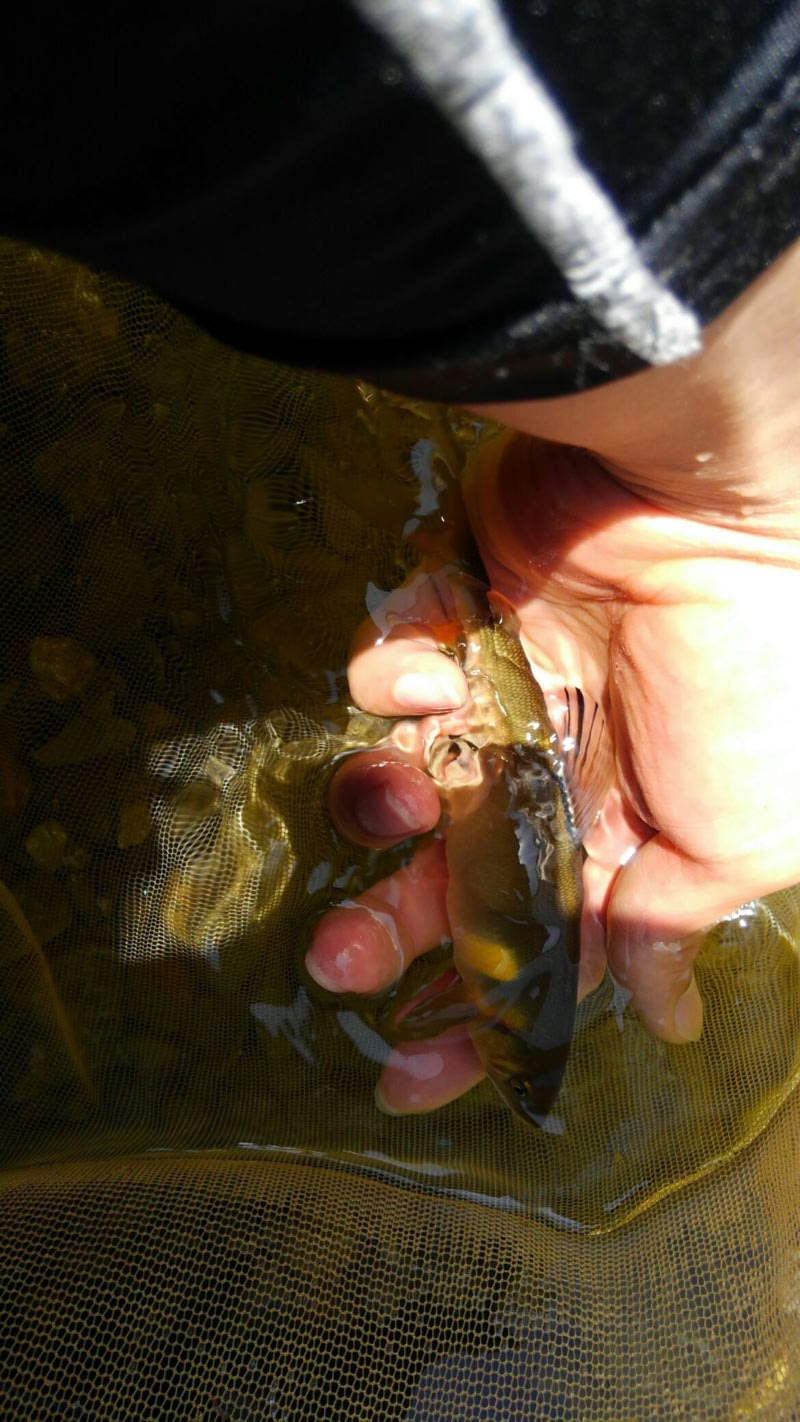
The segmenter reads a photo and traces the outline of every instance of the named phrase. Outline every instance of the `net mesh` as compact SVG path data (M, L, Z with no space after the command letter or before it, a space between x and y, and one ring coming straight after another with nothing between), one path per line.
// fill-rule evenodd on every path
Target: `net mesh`
M408 844L380 857L336 837L324 800L334 759L387 729L348 704L344 661L352 628L414 561L403 531L479 433L466 417L401 401L349 382L278 368L225 349L147 292L12 242L0 245L0 571L0 1106L4 1247L0 1270L0 1415L11 1418L401 1419L405 1422L542 1419L800 1418L798 1311L798 891L749 906L712 932L697 962L707 1021L701 1042L680 1050L652 1040L607 985L584 1003L559 1107L569 1129L557 1137L520 1129L486 1084L439 1113L399 1120L378 1113L372 1095L382 1047L382 1004L335 998L315 989L301 966L312 925L332 900L354 894L408 856Z

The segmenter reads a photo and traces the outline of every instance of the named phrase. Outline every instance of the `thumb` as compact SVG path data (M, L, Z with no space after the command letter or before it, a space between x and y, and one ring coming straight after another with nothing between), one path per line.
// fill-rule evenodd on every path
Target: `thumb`
M632 1004L653 1034L675 1044L698 1040L702 1030L703 1009L692 966L706 929L739 906L746 894L737 888L730 866L718 870L690 858L660 834L643 844L617 877L609 902L607 928L608 962L613 975L631 995Z

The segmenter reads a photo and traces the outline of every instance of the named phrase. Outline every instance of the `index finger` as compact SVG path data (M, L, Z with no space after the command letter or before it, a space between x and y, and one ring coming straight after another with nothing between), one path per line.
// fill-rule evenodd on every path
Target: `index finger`
M456 710L467 700L467 682L457 662L441 650L442 645L454 640L461 622L470 610L468 593L453 580L448 569L431 570L417 569L362 622L351 642L348 676L351 693L358 705L367 711L381 716L416 715Z

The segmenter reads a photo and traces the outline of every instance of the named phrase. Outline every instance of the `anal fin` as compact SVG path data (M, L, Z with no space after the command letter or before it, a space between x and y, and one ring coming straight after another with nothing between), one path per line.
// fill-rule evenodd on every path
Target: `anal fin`
M436 1036L447 1029L475 1021L478 1011L474 998L470 996L462 980L456 975L454 968L449 970L415 995L409 1003L400 1008L392 1023L392 1033L399 1040L414 1041Z

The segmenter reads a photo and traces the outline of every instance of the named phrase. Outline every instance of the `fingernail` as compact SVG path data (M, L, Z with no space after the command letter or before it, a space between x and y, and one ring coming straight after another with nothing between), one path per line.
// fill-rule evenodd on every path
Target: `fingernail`
M414 672L408 672L400 676L394 686L394 698L399 706L409 711L424 713L455 709L462 704L464 698L462 692L447 675L440 672L429 674Z
M378 908L355 901L344 901L324 915L316 929L306 956L306 968L312 978L325 990L337 993L355 992L369 995L383 991L401 978L405 965L405 959L392 915Z
M378 838L384 838L397 834L405 835L417 832L422 828L420 821L413 808L408 805L394 792L386 784L382 784L361 796L354 807L354 814L361 828L369 835Z
M381 1090L379 1082L375 1087L374 1092L375 1103L380 1111L390 1116L399 1116L405 1114L397 1108L392 1106L388 1103Z
M308 954L306 958L306 968L309 974L318 986L329 992L340 994L343 990L341 981L325 972L315 958Z
M701 1037L703 1022L703 1004L694 977L689 986L677 1001L674 1009L673 1022L676 1033L684 1042L695 1042Z

